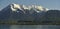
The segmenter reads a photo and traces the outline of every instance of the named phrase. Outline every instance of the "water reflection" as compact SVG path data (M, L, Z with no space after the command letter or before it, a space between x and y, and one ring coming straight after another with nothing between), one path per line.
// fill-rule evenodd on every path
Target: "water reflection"
M3 29L60 29L60 25L0 25L0 28Z

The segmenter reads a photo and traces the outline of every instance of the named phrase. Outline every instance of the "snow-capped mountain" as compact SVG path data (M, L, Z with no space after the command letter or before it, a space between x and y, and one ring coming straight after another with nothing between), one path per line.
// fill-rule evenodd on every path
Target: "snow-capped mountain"
M27 20L25 21L30 20L28 21L32 20L31 21L36 19L40 19L40 17L44 16L45 12L49 10L48 9L41 6L38 6L34 5L28 6L16 4L12 3L14 4L11 4L6 7L0 11L0 19L4 20L2 19L6 20L4 19L11 19L9 20L13 19L16 20L14 19L21 20Z
M18 11L18 9L24 12L24 14L26 10L28 10L33 13L32 11L34 11L38 13L42 11L46 11L50 10L41 6L38 6L34 5L28 6L16 4L15 5L14 3L10 5L12 11Z
M42 22L43 24L44 22L47 23L45 22L49 23L50 21L50 23L54 22L55 23L60 21L60 11L58 10L50 10L41 6L39 6L34 5L28 6L24 5L14 4L15 3L11 4L4 8L0 11L0 21L9 22L9 21L12 22L10 21L14 22L13 21L17 22L22 21L32 21L33 23L33 20L36 24L38 21L38 24Z

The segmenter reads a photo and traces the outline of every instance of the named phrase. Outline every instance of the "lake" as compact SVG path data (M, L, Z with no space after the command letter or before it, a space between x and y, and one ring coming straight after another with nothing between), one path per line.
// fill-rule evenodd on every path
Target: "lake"
M60 29L60 25L0 25L0 29Z

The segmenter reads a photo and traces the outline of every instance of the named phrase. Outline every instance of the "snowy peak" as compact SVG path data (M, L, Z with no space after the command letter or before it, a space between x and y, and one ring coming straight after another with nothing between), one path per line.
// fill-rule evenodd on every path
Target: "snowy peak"
M25 9L29 9L27 6L23 5L24 10Z
M9 11L18 12L22 11L24 13L28 12L32 14L32 13L37 12L37 13L44 12L48 11L50 9L46 8L42 7L43 6L31 5L29 6L16 4L14 3L13 3L9 5L2 10L3 11Z
M37 10L38 11L47 11L48 9L41 6L32 5L30 6L21 5L13 3L12 2L11 7L12 11L17 11L17 9L21 9L20 10L24 9L27 10L25 9L29 10L32 9L32 8Z
M19 4L15 4L13 3L9 6L11 6L12 11L17 11L17 9L20 9L21 11L21 6Z

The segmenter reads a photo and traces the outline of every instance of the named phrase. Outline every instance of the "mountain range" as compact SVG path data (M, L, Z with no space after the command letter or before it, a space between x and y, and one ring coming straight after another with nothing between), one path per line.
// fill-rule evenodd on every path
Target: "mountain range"
M28 6L16 4L12 3L14 4L9 4L7 7L3 8L0 12L0 20L5 21L13 21L11 20L18 21L35 21L35 22L48 21L48 22L51 21L55 21L53 22L60 21L60 11L58 10L50 10L41 6L38 6L34 5Z

